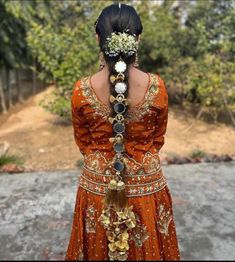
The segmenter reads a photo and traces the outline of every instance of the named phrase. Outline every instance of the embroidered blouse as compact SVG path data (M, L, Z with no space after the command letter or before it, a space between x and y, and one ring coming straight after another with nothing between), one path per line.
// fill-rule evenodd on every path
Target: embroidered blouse
M159 151L164 143L168 117L168 97L166 88L163 81L158 74L148 73L149 77L148 87L144 99L134 106L129 106L125 120L124 144L125 148L124 157L126 171L123 177L129 205L133 207L137 223L135 228L128 232L130 239L127 259L122 253L118 260L148 261L175 260L180 259L173 216L172 201L165 177L160 164ZM66 260L106 260L116 252L110 252L110 245L116 250L108 241L112 235L107 238L107 232L100 223L100 218L103 208L102 200L107 191L108 185L115 173L111 162L115 153L112 142L108 139L114 136L112 125L108 120L111 108L99 99L91 85L89 76L85 76L76 82L71 99L72 120L75 140L84 158L83 170L79 178L79 186L76 201L72 231L67 253Z
M125 152L128 158L129 157L141 163L147 152L153 154L158 153L164 143L164 138L166 131L168 116L168 94L164 82L158 74L148 73L149 79L148 87L144 99L136 105L132 106L129 106L125 122L125 133L124 138ZM113 144L109 140L113 135L112 130L112 126L108 119L110 112L110 107L102 102L97 96L90 82L90 76L85 76L75 83L71 100L72 121L73 125L75 141L84 157L85 157L97 151L101 152L108 157L107 155L114 156Z

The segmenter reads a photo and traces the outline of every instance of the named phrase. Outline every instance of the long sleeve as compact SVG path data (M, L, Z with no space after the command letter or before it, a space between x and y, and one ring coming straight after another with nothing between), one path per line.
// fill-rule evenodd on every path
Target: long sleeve
M74 137L75 141L79 148L82 155L84 155L86 149L90 142L90 139L89 126L85 118L83 108L81 103L82 97L80 96L79 87L79 80L75 85L71 99L71 112L72 122L74 133Z
M164 144L165 140L165 134L167 129L168 117L168 96L166 88L163 80L159 77L159 89L157 103L156 101L158 108L158 112L156 118L155 127L155 131L154 135L153 142L158 151L159 151Z

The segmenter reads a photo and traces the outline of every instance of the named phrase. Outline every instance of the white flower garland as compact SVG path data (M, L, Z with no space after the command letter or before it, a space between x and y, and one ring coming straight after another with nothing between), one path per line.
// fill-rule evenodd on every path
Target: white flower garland
M119 32L115 33L116 32L112 32L110 37L107 37L106 41L106 45L105 52L108 56L116 56L120 54L121 52L126 54L129 55L133 55L136 51L137 53L138 45L138 41L135 40L135 34L131 35L127 33L123 32L124 33Z

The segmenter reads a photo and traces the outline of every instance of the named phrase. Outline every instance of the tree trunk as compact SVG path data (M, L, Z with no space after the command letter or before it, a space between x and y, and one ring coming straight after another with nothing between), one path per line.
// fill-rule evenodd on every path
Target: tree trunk
M187 132L192 128L196 121L197 120L199 120L201 116L204 111L204 107L202 106L201 106L195 118L192 122L189 127L187 127L184 131L183 129L182 133L186 133Z
M6 69L6 90L8 90L8 95L9 107L10 109L13 105L12 99L13 100L12 86L10 82L10 70L8 69Z
M36 92L36 87L37 83L36 76L37 78L36 73L36 61L34 58L33 63L34 68L33 73L33 94L37 93Z
M235 127L235 119L233 115L233 114L229 108L227 100L225 95L223 92L223 98L224 104L228 113L233 124Z
M1 102L0 100L1 104L2 111L5 115L7 112L7 110L5 98L3 86L3 72L1 69L0 78L0 96Z
M17 93L17 98L20 103L22 103L24 100L22 93L22 86L20 74L20 70L18 69L16 69L15 74L16 79Z

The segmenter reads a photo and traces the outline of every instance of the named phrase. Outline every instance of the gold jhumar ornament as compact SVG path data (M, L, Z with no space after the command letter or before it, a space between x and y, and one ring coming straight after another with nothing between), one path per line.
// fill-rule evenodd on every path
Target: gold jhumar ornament
M99 220L106 230L106 235L108 239L109 243L108 245L109 249L109 253L108 253L110 260L123 261L127 259L128 255L127 251L129 250L129 231L135 227L136 227L136 220L134 212L132 210L134 206L130 206L123 209L117 209L110 207L103 209L102 213Z
M104 205L101 216L99 218L100 222L106 230L106 234L108 241L108 246L109 250L108 255L110 260L124 261L128 258L129 242L129 237L132 229L136 227L136 219L135 214L132 210L134 206L129 206L126 191L126 186L124 181L125 171L125 164L122 154L125 150L123 139L123 133L125 129L125 117L126 106L130 104L124 94L127 89L127 85L125 82L125 71L129 68L121 56L120 57L113 67L117 74L113 73L110 77L110 82L115 85L115 89L116 95L110 95L110 101L113 105L113 109L116 114L108 119L113 126L113 130L116 135L108 140L113 143L114 152L116 152L112 162L114 170L113 179L109 182L103 203ZM126 33L117 34L113 33L111 37L107 39L107 48L105 51L106 55L113 56L117 56L122 53L129 55L136 53L138 43L135 39L135 35L130 35ZM102 54L100 59L102 62Z

